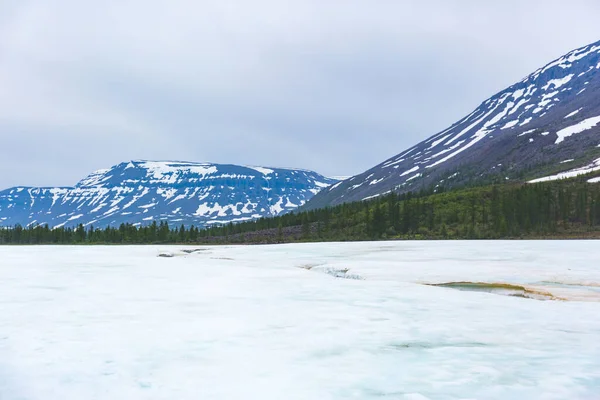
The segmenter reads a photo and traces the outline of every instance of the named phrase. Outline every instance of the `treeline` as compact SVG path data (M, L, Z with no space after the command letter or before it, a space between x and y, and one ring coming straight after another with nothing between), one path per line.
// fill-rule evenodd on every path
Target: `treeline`
M288 214L273 218L263 218L255 221L199 229L193 226L170 227L165 221L142 227L127 225L97 229L93 227L60 228L52 229L47 226L14 227L0 230L0 244L100 244L104 243L127 244L168 243L276 243L302 241L328 241L402 239L487 239L541 237L579 237L600 236L600 184L590 184L580 180L533 184L489 186L436 193L429 191L401 194L392 193L369 201L344 204L334 207Z
M162 221L158 223L155 221L147 226L138 227L130 224L121 224L118 228L110 227L98 229L91 226L86 228L81 224L75 228L69 228L61 227L52 229L48 225L23 227L19 225L11 228L0 229L0 244L82 244L86 243L93 244L140 244L197 242L202 236L206 236L207 232L192 226L188 229L184 226L170 228L167 222Z
M485 239L547 237L600 237L600 185L580 181L478 187L438 193L425 192L400 194L393 193L368 201L344 204L331 208L327 208L246 223L238 225L213 228L212 235L227 243L257 242L326 241L397 239ZM290 232L289 227L299 228Z

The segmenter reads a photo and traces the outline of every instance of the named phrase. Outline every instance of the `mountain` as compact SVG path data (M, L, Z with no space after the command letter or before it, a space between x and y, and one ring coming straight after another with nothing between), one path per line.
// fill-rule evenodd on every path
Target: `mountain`
M305 207L311 209L375 197L391 191L405 192L428 188L450 187L480 182L521 181L539 179L555 179L600 169L600 62L600 41L572 51L531 74L522 80L488 99L470 114L443 131L391 158L361 174L334 185L318 194Z
M14 187L0 192L0 225L5 226L47 224L52 227L82 225L95 227L116 226L122 223L149 225L153 221L166 220L170 224L203 226L256 219L261 217L278 215L291 211L304 204L318 192L338 181L310 171L294 169L251 167L232 165L166 161L133 161L119 164L109 169L96 171L72 187L42 188Z

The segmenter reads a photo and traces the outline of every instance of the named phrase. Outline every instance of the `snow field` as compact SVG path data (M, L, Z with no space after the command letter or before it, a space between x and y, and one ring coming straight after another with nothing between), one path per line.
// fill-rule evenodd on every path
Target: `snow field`
M503 242L395 242L206 247L187 255L182 247L52 247L0 247L0 400L147 399L591 399L600 392L600 303L596 302L600 277L600 247L594 241ZM459 281L500 282L540 287L572 301L541 301L422 285ZM175 254L172 258L157 257L162 251Z

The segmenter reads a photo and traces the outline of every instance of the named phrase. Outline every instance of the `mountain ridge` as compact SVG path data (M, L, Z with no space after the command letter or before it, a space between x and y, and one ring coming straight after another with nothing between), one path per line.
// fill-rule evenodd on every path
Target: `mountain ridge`
M320 190L338 181L309 170L195 162L163 160L133 160L114 165L110 168L94 171L72 186L50 187L35 187L19 186L0 191L0 226L48 224L53 227L83 225L100 227L125 223L143 225L162 220L172 223L201 226L250 220L289 212L304 204Z
M313 209L347 202L366 200L386 193L416 191L424 188L451 187L482 181L516 181L540 178L566 171L559 163L571 158L574 169L594 164L600 158L600 95L600 41L574 50L554 60L482 102L474 111L443 130L362 173L334 185L318 194L304 208Z

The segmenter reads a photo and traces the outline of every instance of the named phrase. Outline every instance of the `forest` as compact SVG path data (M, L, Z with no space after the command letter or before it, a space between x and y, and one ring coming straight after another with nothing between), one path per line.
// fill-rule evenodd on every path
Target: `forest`
M584 177L570 180L544 183L493 185L446 191L440 189L400 194L392 193L367 201L343 204L333 207L299 212L247 222L202 228L191 226L170 226L162 220L146 226L136 226L127 224L99 229L92 226L62 227L54 229L47 226L37 226L0 228L0 244L165 244L169 243L190 244L256 244L313 241L387 240L398 239L506 239L531 238L600 238L600 185L587 183Z

